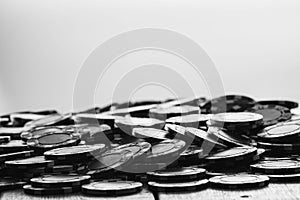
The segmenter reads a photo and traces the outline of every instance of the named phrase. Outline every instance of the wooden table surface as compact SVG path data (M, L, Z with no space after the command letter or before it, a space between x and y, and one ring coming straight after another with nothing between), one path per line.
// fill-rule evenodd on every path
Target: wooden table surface
M233 199L241 199L248 200L253 199L257 200L262 199L269 199L273 200L276 199L280 200L285 199L289 200L296 199L300 199L300 183L280 184L273 184L273 183L268 186L260 189L242 190L224 190L208 189L196 192L166 194L164 193L160 193L157 195L151 193L145 190L137 194L119 197L93 197L85 196L79 193L70 195L40 197L42 196L33 196L24 194L22 190L16 190L4 192L1 195L1 200L36 200L40 199L55 200L65 200L69 199L80 200L88 200L97 199L104 200L108 199L127 200L154 200L156 195L156 199L162 200L166 200L170 199L175 200L198 200L203 199L208 200L212 199L213 200L220 199L224 200Z

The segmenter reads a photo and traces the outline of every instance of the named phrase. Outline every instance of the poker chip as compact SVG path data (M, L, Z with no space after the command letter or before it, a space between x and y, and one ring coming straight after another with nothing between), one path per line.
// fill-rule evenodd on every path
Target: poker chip
M186 129L189 128L193 128L191 127L184 127L179 125L173 124L166 124L164 128L164 130L165 130L169 133L168 136L169 139L174 139L174 138L185 141L188 144L193 142L194 141L196 143L203 143L203 138L199 138L196 136L190 133L187 133ZM203 129L199 130L202 131L202 130Z
M263 119L263 115L254 113L246 112L229 112L225 113L219 113L212 116L210 120L211 124L217 126L223 126L227 129L234 129L238 127L246 127L255 128L259 126L262 123Z
M273 125L280 122L286 121L290 119L291 119L291 114L289 109L285 107L277 105L256 105L247 111L255 113L260 114L263 116L263 124L265 127L268 126Z
M299 182L300 180L300 174L298 173L296 174L268 174L266 175L270 178L270 182L279 182L284 183L295 182Z
M146 118L128 117L123 117L125 118L121 118L115 121L116 126L118 127L124 132L130 135L134 134L133 133L133 129L136 128L142 127L143 128L149 128L162 129L164 126L165 122L157 119L151 118Z
M175 137L176 134L176 138L177 137L185 136L186 135L185 130L186 132L186 127L180 126L181 125L170 124L166 124L164 128L164 130L166 130L169 134L170 132L170 136L173 137Z
M216 176L209 179L209 183L210 182L212 187L227 189L231 189L250 188L258 188L266 186L269 184L269 180L268 176L261 175L247 174L235 174L237 175L232 175Z
M70 160L72 163L72 159L74 162L74 160L83 159L95 156L102 153L106 150L104 144L98 144L94 145L85 145L66 147L58 148L50 150L45 152L44 155L47 158L45 159L60 160Z
M275 153L275 152L279 155L280 155L285 152L283 151L288 151L297 153L300 149L300 143L287 143L289 144L281 143L271 143L261 142L257 142L257 146L261 148L268 149L269 149Z
M285 107L291 109L297 108L298 107L298 103L293 101L287 100L264 100L260 101L257 101L256 104L267 105L277 105Z
M146 156L145 160L161 163L167 162L170 160L172 160L180 155L184 150L184 148L186 144L185 142L181 140L174 139L172 140L165 140L158 143L154 145L152 145L151 152Z
M234 172L228 171L230 172L225 171L227 172L219 172L211 171L207 171L206 174L209 178L217 176L219 176L232 175L236 174L236 170L232 171Z
M0 143L8 143L11 139L11 137L9 136L0 136Z
M149 180L149 181L160 182L182 182L195 181L204 178L206 170L202 168L198 168L186 167L184 168L176 168L163 170L151 172L147 172L147 176Z
M0 153L11 153L20 151L24 151L28 150L28 146L21 140L12 140L7 143L4 143L0 144Z
M242 137L237 134L233 135L234 134L230 134L221 129L217 127L210 127L208 130L208 137L216 141L229 147L240 146L249 146L250 140L244 137Z
M30 156L34 155L34 151L33 150L29 150L27 151L23 151L11 153L4 154L0 154L0 162L4 162L6 161L18 159L32 157Z
M161 140L162 140L170 138L170 139L174 138L174 135L169 133L169 132L163 130L152 128L134 128L132 132L133 136L140 138L156 139Z
M218 138L210 136L208 132L198 129L190 127L187 127L185 133L185 135L189 137L194 138L194 142L196 143L200 143L202 146L216 148L223 149L221 148L226 148L227 146L219 142L218 143Z
M22 132L20 136L22 140L26 142L28 140L32 138L37 138L42 136L45 135L53 133L61 132L64 130L60 127L57 126L53 127L36 127L23 132Z
M68 174L63 174L59 175L45 175L43 176L30 179L30 182L33 187L51 188L69 187L76 187L80 186L89 182L91 178L89 175L88 175Z
M168 118L166 121L166 123L169 123L183 126L184 127L192 127L197 128L201 126L206 126L206 122L211 118L211 115L199 114L190 114L192 115L187 115L174 117Z
M50 188L46 188L34 187L30 185L25 185L24 184L23 189L26 194L35 195L56 195L65 194L69 194L80 191L80 187L68 187Z
M19 180L15 178L0 178L0 191L12 190L15 189L22 188L22 186L26 184L26 182Z
M265 128L262 132L258 134L258 138L265 141L275 142L279 142L282 141L286 139L290 139L292 140L296 137L300 138L300 124L289 124L281 123L281 124L270 126Z
M250 157L253 157L257 152L257 148L253 147L248 147L244 146L246 147L236 147L216 153L206 157L205 158L206 161L211 163L227 161L229 162L232 161L238 161L246 159Z
M152 192L156 199L158 192L172 192L176 193L201 190L208 187L230 189L257 188L265 186L270 182L289 183L300 182L300 109L296 108L298 103L286 100L282 101L273 100L255 101L250 97L238 95L225 95L211 100L201 97L197 97L161 100L130 101L113 103L105 107L95 107L79 112L59 114L50 110L36 112L32 111L14 112L0 116L0 191L23 187L25 194L41 195L66 194L82 191L83 194L99 196L117 196L138 192L144 188ZM93 186L84 189L88 184Z
M84 194L101 196L101 195L105 196L116 195L126 195L135 193L141 191L142 189L143 184L139 182L130 181L112 180L110 181L98 181L92 182L88 184L82 185L82 191Z
M271 160L267 161L261 161L255 164L250 165L250 167L253 172L269 174L286 174L299 173L300 171L300 162L296 160Z
M61 131L63 132L48 133L41 135L42 136L32 138L27 141L27 145L32 148L39 149L52 149L60 147L68 146L78 144L80 141L80 135L75 133L69 133L65 132Z
M27 169L27 172L32 173L49 174L49 173L54 174L68 173L72 172L77 171L77 168L75 166L71 165L53 165L55 166L45 167L41 167L29 169Z
M227 167L213 168L209 168L206 170L206 174L208 177L223 176L229 175L244 174L248 174L249 172L250 171L246 168L242 166L242 167L237 166L235 167Z
M201 111L203 111L203 113L214 113L233 112L242 112L246 110L248 108L252 107L255 103L254 99L251 98L246 96L238 95L225 95L227 96L223 96L212 99L212 100L207 102L201 107Z
M290 156L288 157L270 157L264 156L260 159L263 161L270 161L285 160L297 160L297 157Z
M54 161L52 160L45 160L45 157L43 156L34 156L36 157L32 157L23 159L7 161L5 163L6 167L9 167L21 169L26 169L32 167L49 167L54 165Z
M149 153L151 149L151 145L150 143L141 141L142 142L136 142L123 145L113 148L113 151L118 152L116 151L123 152L127 152L127 154L130 154L133 159L135 159L139 157L143 156Z
M209 183L207 179L201 179L203 180L185 182L175 183L166 183L152 182L148 182L148 186L149 190L159 192L179 192L194 191L206 189L208 187L208 183Z
M91 176L94 177L105 175L106 175L106 173L114 169L118 169L119 167L123 165L130 160L130 156L126 155L126 153L122 152L117 152L113 153L106 153L100 157L98 157L94 160L90 161L87 166L87 170L88 170L86 174Z
M98 156L97 156L95 160L91 161L88 165L88 170L87 174L92 176L96 176L101 175L107 171L114 169L118 169L134 159L141 157L147 154L150 150L151 146L149 143L145 142L137 142L135 143L131 143L124 145L119 146L109 150Z

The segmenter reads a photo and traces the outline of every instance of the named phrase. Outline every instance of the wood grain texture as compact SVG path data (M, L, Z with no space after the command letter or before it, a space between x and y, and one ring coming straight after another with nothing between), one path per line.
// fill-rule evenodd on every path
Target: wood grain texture
M198 200L202 199L207 200L242 200L240 199L247 200L269 200L267 199L274 200L287 200L300 199L300 183L295 183L291 184L270 184L266 187L258 189L244 190L226 190L208 189L201 191L189 193L173 194L167 194L159 193L159 200L166 200L170 199L183 200Z
M174 193L170 194L160 193L158 196L160 200L201 200L199 199L208 200L268 200L295 200L300 199L300 183L292 183L290 184L271 184L266 187L258 189L244 190L226 190L208 189L196 192L182 193ZM49 200L65 200L69 199L76 200L95 200L93 199L110 200L114 199L121 200L154 200L154 196L149 191L145 190L137 194L125 196L117 197L93 197L85 196L79 193L78 194L58 196L49 196L45 197L37 196L33 196L24 194L22 190L15 190L11 191L5 192L1 194L1 200L38 200L42 199Z
M1 195L0 199L3 200L68 200L72 199L73 200L101 200L111 200L115 199L120 200L154 200L152 193L151 193L146 190L144 190L139 193L131 195L118 197L98 197L86 196L82 194L78 193L69 195L54 196L45 196L47 197L41 196L35 196L24 194L25 193L21 190L12 190L14 191L9 191L1 193Z

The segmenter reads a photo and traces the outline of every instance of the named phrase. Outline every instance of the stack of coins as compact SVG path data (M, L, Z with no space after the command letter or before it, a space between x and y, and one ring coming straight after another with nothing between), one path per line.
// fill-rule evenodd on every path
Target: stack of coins
M150 190L158 192L173 192L188 191L186 190L192 191L199 190L207 188L208 184L208 180L206 178L205 180L206 171L205 169L197 167L186 167L184 168L175 168L162 170L158 171L150 172L147 173L148 182L148 186Z
M87 175L69 174L65 174L61 175L46 175L30 179L30 184L24 185L23 188L25 193L35 195L48 195L63 194L67 194L77 192L81 190L81 185L89 183L91 177Z

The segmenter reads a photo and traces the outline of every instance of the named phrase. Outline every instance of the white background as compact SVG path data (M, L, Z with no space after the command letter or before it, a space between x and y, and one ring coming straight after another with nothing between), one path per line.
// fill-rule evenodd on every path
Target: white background
M267 98L300 100L299 78L300 74L300 1L235 0L226 1L222 0L196 1L183 0L179 1L171 0L122 0L94 1L56 0L46 1L14 0L0 0L0 113L4 113L19 110L54 108L64 112L72 110L72 94L77 74L81 66L90 53L100 44L113 36L123 32L146 27L162 28L176 31L189 37L203 47L214 62L223 80L225 91L229 93L247 94L257 99ZM148 87L138 92L135 97L162 97L168 93L162 89ZM126 58L120 66L128 64L137 58L141 59L141 55L136 55L136 58ZM107 103L107 99L97 99L97 90L95 104L102 105ZM200 95L208 95L208 91L199 84ZM109 85L100 92L111 89ZM163 60L163 55L158 59Z

